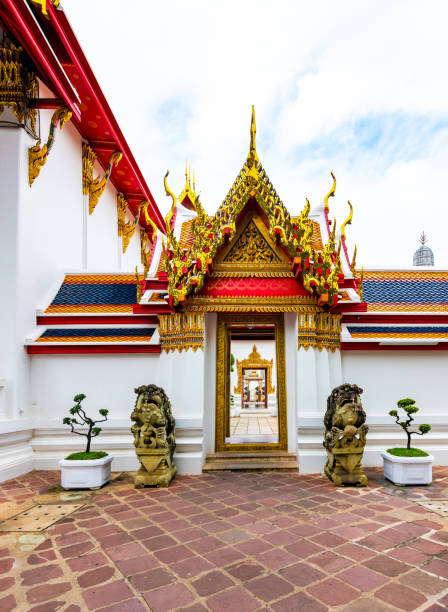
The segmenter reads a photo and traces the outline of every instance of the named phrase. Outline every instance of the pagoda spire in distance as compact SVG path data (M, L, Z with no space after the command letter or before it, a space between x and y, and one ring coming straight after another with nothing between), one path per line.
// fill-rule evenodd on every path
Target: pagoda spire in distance
M426 235L423 230L419 240L421 245L415 252L413 258L413 266L434 266L434 255L431 249L426 244L428 240Z

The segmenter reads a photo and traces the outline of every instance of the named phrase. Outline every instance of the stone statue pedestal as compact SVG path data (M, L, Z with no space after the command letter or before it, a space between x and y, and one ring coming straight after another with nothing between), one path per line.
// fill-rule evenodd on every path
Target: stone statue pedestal
M147 486L168 487L177 472L177 468L172 461L170 449L152 449L136 448L136 454L141 464L141 466L135 477L135 488L140 488Z
M324 470L328 478L337 486L351 485L352 486L366 486L368 481L362 470L361 464L363 455L364 447L360 448L335 448L327 451L328 460Z

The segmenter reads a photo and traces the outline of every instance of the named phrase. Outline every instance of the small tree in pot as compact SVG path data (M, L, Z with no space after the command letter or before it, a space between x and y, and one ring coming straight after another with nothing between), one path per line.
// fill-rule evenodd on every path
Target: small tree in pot
M96 424L107 421L108 409L100 409L99 414L105 418L95 420L88 416L82 406L82 402L87 396L83 394L77 394L74 398L75 404L70 410L71 416L63 418L63 424L71 426L71 432L87 438L85 451L72 453L59 462L61 469L61 484L65 489L82 488L98 488L110 480L112 456L103 451L90 451L92 439L100 434L102 430ZM87 427L87 431L77 431L74 427Z
M409 398L405 398L398 401L397 405L400 410L404 411L405 415L404 419L400 418L399 410L393 410L389 411L389 415L395 418L395 423L403 429L407 437L407 447L391 448L381 453L384 461L384 476L396 484L404 485L409 484L430 484L432 481L432 463L435 457L420 449L411 447L411 439L412 435L424 435L431 430L431 426L427 424L420 425L417 430L412 430L414 419L414 415L420 410L415 404L415 400Z
M82 401L86 398L86 394L78 394L73 398L76 403L70 410L71 417L65 417L63 420L63 424L70 425L72 433L87 437L86 449L84 453L74 453L66 458L69 459L97 459L108 455L104 452L91 452L90 450L92 438L98 436L101 431L102 431L100 427L96 427L97 423L103 422L107 421L108 409L99 409L99 414L105 418L96 421L87 416L82 406ZM85 432L75 431L75 425L83 427L87 426L89 431Z
M389 413L390 416L395 417L395 421L405 432L407 436L407 445L406 449L400 448L388 449L389 453L400 456L428 456L428 453L419 449L411 447L411 435L423 435L427 433L431 430L431 426L427 424L423 424L419 426L418 431L410 431L414 418L412 415L418 412L419 408L415 404L415 400L409 398L405 398L397 401L397 406L407 414L407 419L400 422L400 416L397 410L391 410Z

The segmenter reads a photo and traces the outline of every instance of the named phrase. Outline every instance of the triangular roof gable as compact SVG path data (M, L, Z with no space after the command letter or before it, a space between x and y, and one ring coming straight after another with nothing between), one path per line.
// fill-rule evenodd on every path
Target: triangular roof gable
M266 216L269 237L274 241L276 246L281 245L289 254L293 260L295 273L302 283L308 293L318 295L321 303L331 307L337 303L339 289L338 282L341 275L341 265L339 253L335 248L335 228L322 251L316 251L312 243L314 224L308 217L310 206L308 200L301 214L293 219L280 199L258 158L255 146L255 116L252 108L251 136L250 149L245 163L225 199L213 217L207 216L197 197L194 206L198 214L192 227L193 241L189 250L184 251L168 227L165 268L168 275L168 290L170 306L185 304L189 295L199 292L204 286L206 275L210 272L219 249L233 238L237 230L239 216L251 200L255 201ZM172 215L175 209L176 198L165 184L166 191L173 199Z
M269 233L269 222L267 217L262 211L254 198L250 198L239 215L235 223L235 230L232 239L218 249L213 262L214 271L246 271L252 274L266 273L267 269L275 271L291 272L292 258L284 248L273 240Z

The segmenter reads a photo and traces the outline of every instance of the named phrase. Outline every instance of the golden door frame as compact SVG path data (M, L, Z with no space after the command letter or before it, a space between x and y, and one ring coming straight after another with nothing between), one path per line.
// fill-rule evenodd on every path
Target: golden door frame
M287 451L287 410L286 385L284 314L224 314L218 313L217 330L216 377L215 447L216 452L229 451L233 452L268 451ZM267 324L274 324L275 330L277 381L277 394L279 437L277 443L256 444L230 444L225 441L230 402L230 325L239 323L248 325Z

